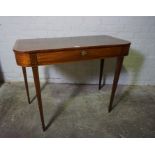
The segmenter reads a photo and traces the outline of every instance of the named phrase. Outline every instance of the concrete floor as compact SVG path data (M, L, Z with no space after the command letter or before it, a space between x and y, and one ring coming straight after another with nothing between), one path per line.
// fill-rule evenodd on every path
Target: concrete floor
M29 105L27 101L24 84L22 81L18 83L5 83L0 86L0 137L155 137L155 86L119 86L115 100L116 105L111 113L106 112L109 101L111 86L107 85L98 91L97 85L82 85L60 84L52 84L42 85L42 94L45 117L45 121L49 128L44 132L42 131L41 126L36 99ZM31 99L35 96L33 84L30 84Z

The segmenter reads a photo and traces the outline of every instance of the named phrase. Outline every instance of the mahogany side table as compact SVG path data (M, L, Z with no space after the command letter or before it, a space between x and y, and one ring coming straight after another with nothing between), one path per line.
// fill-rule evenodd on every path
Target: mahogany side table
M99 36L85 36L73 37L55 38L51 38L29 39L23 39L17 40L15 44L13 49L15 56L17 64L22 67L25 84L28 100L30 104L30 99L27 78L26 67L32 67L33 76L35 85L36 93L41 120L43 131L45 131L46 127L44 121L41 93L39 77L38 66L43 65L48 65L52 64L69 62L74 61L88 60L97 59L101 59L100 65L99 88L100 90L101 88L102 76L104 64L104 58L109 58L113 57L117 58L116 66L115 71L111 94L109 107L108 109L109 113L112 109L112 105L114 98L119 78L120 72L122 67L124 56L128 55L131 42L109 36L101 35Z

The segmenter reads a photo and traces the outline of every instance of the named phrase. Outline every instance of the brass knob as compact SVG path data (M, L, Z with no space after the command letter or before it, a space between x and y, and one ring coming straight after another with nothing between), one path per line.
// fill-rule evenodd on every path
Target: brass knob
M81 51L81 55L84 56L88 54L87 51L83 51L85 50Z

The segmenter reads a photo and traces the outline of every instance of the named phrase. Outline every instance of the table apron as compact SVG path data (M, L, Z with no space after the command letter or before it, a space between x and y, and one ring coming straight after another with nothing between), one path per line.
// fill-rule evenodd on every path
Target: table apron
M129 55L128 54L129 47L127 46L119 46L117 47L112 47L96 48L80 49L56 51L47 51L32 53L25 53L15 52L16 60L18 65L22 66L27 67L35 66L52 64L59 63L74 61L87 60L96 59L100 59L108 57L116 57Z

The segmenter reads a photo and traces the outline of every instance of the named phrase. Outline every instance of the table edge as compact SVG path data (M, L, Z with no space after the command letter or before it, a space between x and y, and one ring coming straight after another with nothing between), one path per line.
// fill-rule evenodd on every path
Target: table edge
M131 42L129 42L124 44L110 45L106 45L92 46L77 47L62 48L54 49L45 49L37 50L23 51L16 50L14 47L13 50L15 53L22 53L20 54L24 53L28 53L26 54L30 53L34 53L49 52L57 52L71 50L81 50L86 49L101 48L105 48L109 47L109 48L113 47L124 46L130 46L131 44Z

